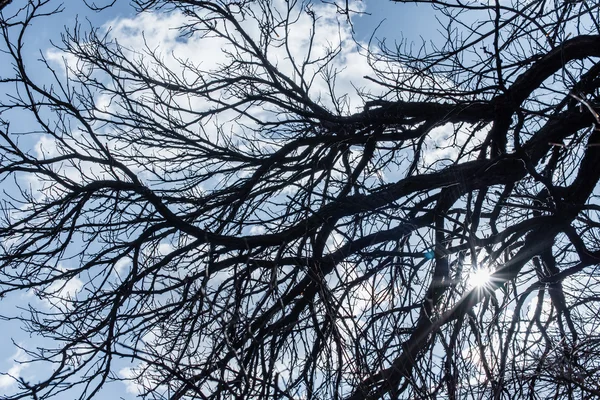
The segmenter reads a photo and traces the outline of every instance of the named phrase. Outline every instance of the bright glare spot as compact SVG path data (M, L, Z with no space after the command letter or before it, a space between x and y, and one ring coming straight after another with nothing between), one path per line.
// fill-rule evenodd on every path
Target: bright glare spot
M489 283L491 277L492 271L487 268L479 268L471 273L468 280L471 287L482 287Z

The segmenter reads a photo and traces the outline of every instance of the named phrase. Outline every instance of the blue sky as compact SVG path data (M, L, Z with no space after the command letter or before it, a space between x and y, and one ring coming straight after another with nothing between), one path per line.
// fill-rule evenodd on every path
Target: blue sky
M359 40L368 40L376 26L380 25L376 34L376 39L386 38L389 44L402 38L419 44L421 38L430 39L435 37L437 27L430 7L426 5L407 5L378 0L365 1L366 14L354 19L355 32ZM116 25L125 18L139 21L126 1L117 1L115 6L101 12L90 12L81 1L70 0L64 3L64 11L60 14L49 17L33 25L26 40L27 46L27 56L30 61L37 59L41 53L47 55L51 47L50 42L60 43L60 34L67 27L72 27L77 19L87 31L88 26L105 26L110 23ZM36 345L43 342L38 338L33 338L21 331L16 323L2 321L0 326L4 332L0 349L0 371L19 374L26 379L34 381L42 370L35 366L23 368L13 362L14 358L23 359L24 355L13 346L12 340L27 347ZM3 313L11 313L18 306L25 306L28 302L37 307L45 306L28 293L17 293L2 301ZM97 398L131 398L133 395L127 393L125 385L121 383L115 383L107 387ZM34 78L43 82L51 76L42 68L36 68L32 62L30 69ZM27 131L29 124L26 119L20 119L12 113L12 129ZM12 387L6 377L0 377L0 395L3 391L10 392ZM20 1L15 1L4 11L9 14ZM60 395L57 399L70 399L73 395ZM7 190L9 183L3 183L2 189ZM350 72L354 66L348 66ZM4 61L4 68L9 68ZM362 78L357 72L357 79ZM32 147L37 143L32 142ZM123 367L128 364L123 362Z

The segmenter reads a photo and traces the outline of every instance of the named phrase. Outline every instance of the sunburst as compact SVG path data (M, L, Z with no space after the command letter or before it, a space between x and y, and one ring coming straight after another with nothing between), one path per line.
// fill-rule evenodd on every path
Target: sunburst
M493 271L490 269L485 267L481 267L473 270L470 274L468 278L468 283L470 287L477 287L481 288L487 286L490 282Z

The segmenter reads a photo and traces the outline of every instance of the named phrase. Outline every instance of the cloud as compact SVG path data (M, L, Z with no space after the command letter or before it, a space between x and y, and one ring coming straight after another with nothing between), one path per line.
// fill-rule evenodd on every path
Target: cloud
M355 87L375 89L375 85L362 77L372 70L352 37L351 27L341 19L336 6L314 2L302 8L298 6L290 11L293 24L277 27L270 36L273 40L265 53L268 61L287 77L299 85L306 85L313 101L318 101L332 107L333 98L348 96L346 101L355 106L361 103ZM234 44L228 39L214 35L204 36L198 33L187 37L181 37L178 28L192 22L189 18L178 12L166 13L141 13L132 18L115 19L103 26L110 38L126 49L125 54L132 61L141 62L149 73L162 80L178 79L180 83L189 83L212 78L210 73L218 70L231 61L231 57L256 60L254 55L245 52L237 53ZM257 22L249 18L241 22L246 34L256 43L264 43L264 32ZM179 103L195 111L203 110L215 105L192 94ZM289 2L277 0L272 5L272 15L286 15ZM243 43L242 35L229 27L228 34L236 43ZM327 73L323 69L324 61L332 51L339 51L330 63ZM335 75L335 93L331 96L327 76ZM267 75L266 71L260 67L250 73ZM104 109L111 106L104 98L101 103ZM362 2L355 2L354 8L363 8ZM198 76L197 71L205 72L204 76ZM262 107L252 111L261 113ZM150 57L151 52L158 57ZM313 13L317 18L313 21Z
M30 365L26 363L29 359L26 354L21 348L17 348L17 350L13 356L7 358L7 361L12 362L12 364L8 371L0 374L0 389L5 390L9 389L16 384L16 380L20 377L23 370Z
M119 375L123 380L123 382L126 387L126 392L130 394L137 395L143 393L143 385L137 382L138 373L136 372L136 368L132 367L127 367L119 370Z
M80 279L76 277L73 277L67 280L61 279L55 281L51 284L43 292L37 292L37 293L48 308L56 308L60 310L68 310L72 301L82 289L85 283ZM59 269L62 273L68 270L59 264Z
M270 63L295 84L307 88L310 99L335 113L349 114L358 111L363 103L359 91L368 92L381 91L377 85L363 77L372 71L367 59L353 39L351 27L339 13L335 5L309 1L290 10L292 25L280 24L271 35L273 40L264 53ZM129 73L115 66L113 72L120 78L118 83L106 74L96 71L90 74L101 86L86 85L94 97L93 116L113 120L114 124L97 124L95 133L119 160L123 162L146 183L154 177L153 171L165 171L166 176L178 178L173 171L185 169L190 173L201 166L192 164L182 167L190 155L185 147L165 146L162 134L151 133L137 142L132 135L145 135L145 128L140 126L130 130L119 122L119 117L128 113L124 104L139 99L146 119L168 126L178 119L184 123L197 120L199 114L220 107L222 101L233 103L247 95L247 83L227 85L211 94L210 99L199 91L191 90L183 93L158 87L150 89L141 87L139 79L127 80ZM255 75L267 80L271 79L268 71L258 65L256 56L246 52L237 53L235 45L226 38L198 33L183 37L178 27L189 25L192 20L180 12L159 12L144 12L131 18L117 18L103 25L98 36L105 37L109 48L119 45L125 58L119 62L128 69L136 69L156 80L193 88L214 78L221 78L230 71L223 66L231 65L232 57L254 63L249 72L233 70L233 75ZM194 134L200 130L212 143L217 143L221 135L238 136L247 134L247 128L258 128L252 119L234 110L225 110L188 127L185 134ZM86 132L74 126L72 130L64 132L61 142L49 136L41 137L36 147L38 158L54 157L71 149L104 159L104 154L93 148ZM87 182L99 179L113 179L114 171L98 163L80 162L73 165L62 163L59 173L75 182ZM45 52L47 59L59 69L81 69L89 73L90 64L53 48ZM269 103L261 103L243 111L262 121L280 119L287 111ZM263 27L255 20L248 18L240 23L255 43L264 43ZM51 196L50 190L60 191L59 187L40 182L30 182L41 195ZM274 0L271 15L287 15L288 1ZM100 88L114 89L120 84L129 92L126 99L120 99ZM243 43L242 35L229 26L227 33L234 42ZM97 50L93 43L81 43L79 48L94 55ZM353 1L350 7L356 10L365 9L362 2ZM253 143L259 147L268 145L269 139L264 136L261 141ZM154 157L152 162L145 162L141 155ZM206 182L209 191L216 182ZM243 141L237 145L244 151Z

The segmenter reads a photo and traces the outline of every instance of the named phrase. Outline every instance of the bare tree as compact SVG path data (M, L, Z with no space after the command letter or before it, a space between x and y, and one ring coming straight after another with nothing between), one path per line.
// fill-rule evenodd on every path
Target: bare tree
M5 311L5 318L20 320L26 330L45 339L43 347L24 346L32 363L48 364L52 371L34 383L19 378L19 391L6 398L45 398L68 390L69 395L92 399L107 381L134 380L145 398L327 399L432 398L592 398L600 395L600 274L600 206L597 186L600 175L599 89L600 85L600 6L592 1L421 1L439 16L442 41L415 44L373 40L356 52L370 69L366 77L355 76L356 95L339 90L348 54L352 17L361 4L264 0L244 1L136 1L142 19L160 15L177 25L175 43L197 43L197 52L207 52L204 64L128 27L129 37L141 38L143 46L134 46L113 31L77 26L65 32L60 47L36 62L26 57L27 31L55 11L50 0L31 0L2 21L3 49L12 59L13 71L2 70L3 91L0 171L5 189L2 198L0 293L5 296L27 291L40 298L16 314ZM41 62L48 70L43 79L35 75ZM26 119L26 133L15 128Z

